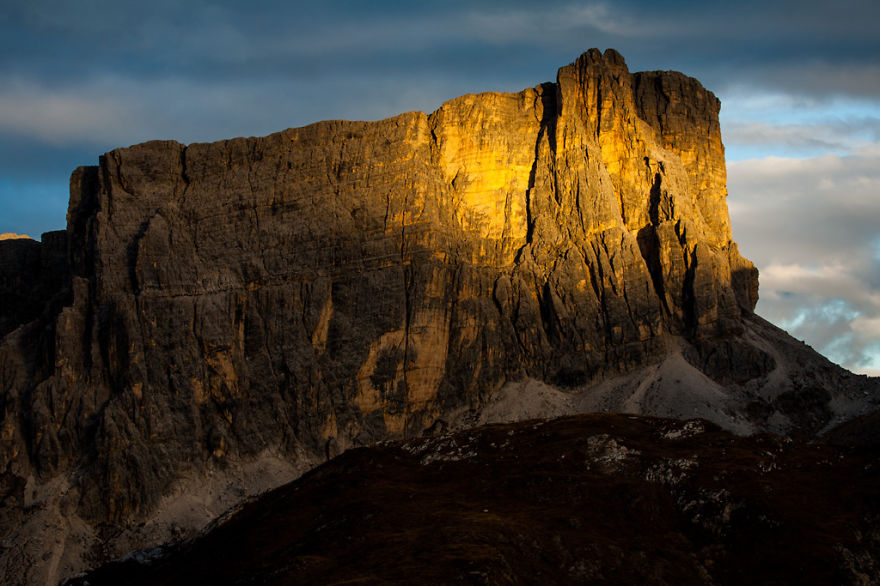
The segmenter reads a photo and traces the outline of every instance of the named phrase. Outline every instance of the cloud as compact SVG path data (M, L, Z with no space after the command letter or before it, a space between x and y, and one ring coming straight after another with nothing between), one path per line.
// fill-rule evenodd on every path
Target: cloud
M765 157L769 155L803 157L831 153L841 155L880 143L880 94L874 100L857 97L823 97L814 95L782 93L771 88L744 86L722 95L721 120L728 161Z
M121 129L117 126L127 120L137 120L135 114L137 104L119 99L119 88L111 84L99 84L87 86L70 91L48 90L32 82L20 80L7 80L0 88L0 132L38 138L52 144L82 139L84 135L89 135L98 140L119 135Z
M235 136L262 135L328 118L379 119L416 109L431 111L448 99L474 88L465 80L454 82L424 74L386 76L381 83L367 74L321 80L320 84L298 80L260 80L245 85L220 80L211 83L179 77L148 79L108 75L64 85L47 86L15 78L0 85L0 143L9 143L11 135L29 143L41 141L56 148L73 143L113 148L158 138L172 139L186 142L219 140Z
M776 272L779 267L770 267L761 274L762 297L757 311L796 337L806 341L832 360L858 373L869 367L880 367L880 332L877 327L880 314L880 299L876 296L853 294L854 290L864 289L866 284L844 277L843 282L849 282L853 289L848 290L841 284L828 286L829 282L820 278L805 279L799 282L783 278ZM797 267L799 273L805 267Z
M744 254L755 262L760 271L760 299L757 312L788 330L834 360L851 369L880 368L880 262L877 245L880 240L880 145L874 144L857 149L849 155L828 154L800 159L773 157L735 162L728 164L729 207L735 236Z
M880 94L880 63L875 62L876 56L868 62L834 62L833 58L825 60L812 60L786 67L758 68L755 73L756 82L766 87L774 87L794 95L825 96L847 96L877 99Z
M872 244L880 231L880 144L863 148L850 155L829 154L801 159L774 157L728 163L729 210L734 220L734 228L742 240L765 245L754 252L766 258L768 264L790 264L795 260L827 266L836 262L850 262L856 258L874 261Z
M673 32L681 26L673 26L671 22L652 19L639 18L618 4L613 8L604 2L591 3L573 3L549 8L545 6L510 10L503 8L494 11L476 10L465 15L463 28L469 36L492 42L521 42L525 38L538 43L556 43L572 34L581 34L590 32L627 37L655 38Z
M709 82L715 92L726 97L724 107L737 118L745 110L761 119L770 120L781 115L785 118L799 113L833 109L852 110L877 109L880 105L880 65L876 62L880 54L880 46L864 56L854 49L852 53L840 56L778 55L768 60L749 58L736 66L720 65L717 69L699 77L705 82ZM762 103L766 110L760 111Z
M728 160L744 158L742 154L758 152L775 152L779 154L801 155L814 155L831 152L845 154L856 148L867 147L880 141L880 114L876 117L869 116L838 118L831 120L801 124L776 124L758 120L734 120L723 125L724 140L727 145Z
M509 75L500 89L533 84L552 76L556 68L592 46L619 48L636 69L676 68L698 77L718 92L729 93L742 84L780 87L780 91L805 95L854 92L861 96L880 95L877 55L880 44L873 28L880 12L872 2L848 2L845 10L831 9L819 2L802 2L795 6L762 3L714 4L580 1L551 1L537 7L526 1L474 3L452 0L442 5L340 2L332 6L256 1L247 5L203 0L181 3L168 0L134 4L100 0L72 3L55 0L36 0L9 7L7 23L0 22L0 74L15 74L41 84L110 76L134 78L143 81L183 78L204 83L247 84L370 74L378 81L391 71L394 76L430 71L451 78Z

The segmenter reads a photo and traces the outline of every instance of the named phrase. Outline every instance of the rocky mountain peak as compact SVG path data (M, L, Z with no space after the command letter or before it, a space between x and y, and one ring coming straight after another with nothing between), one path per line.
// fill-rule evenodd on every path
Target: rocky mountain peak
M73 572L106 556L190 534L237 499L280 483L349 448L501 419L607 410L710 419L741 434L761 431L811 434L865 411L876 399L871 382L851 377L754 315L759 275L731 238L717 98L697 81L675 72L630 73L618 52L592 50L558 71L557 80L515 93L490 93L454 98L432 113L410 112L379 122L327 121L262 137L197 144L155 141L113 150L72 174L67 231L19 252L0 242L0 290L6 300L14 296L16 274L31 274L27 309L4 302L0 316L0 452L5 578L41 581Z

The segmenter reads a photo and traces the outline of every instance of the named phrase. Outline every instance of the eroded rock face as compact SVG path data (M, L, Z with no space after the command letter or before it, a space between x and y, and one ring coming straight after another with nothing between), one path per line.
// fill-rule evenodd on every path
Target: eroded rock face
M592 50L558 72L557 81L513 94L468 95L452 100L430 115L415 111L378 122L328 121L263 137L184 146L175 142L151 142L106 153L97 167L80 168L72 175L67 234L70 273L64 306L9 333L0 347L0 467L10 479L9 502L24 501L24 480L39 484L60 476L71 480L61 508L110 534L148 516L181 475L196 476L266 451L329 457L349 447L422 434L454 413L478 409L508 381L528 377L563 387L580 387L655 363L679 343L696 343L692 363L713 365L715 341L740 336L757 299L757 272L731 241L717 99L694 79L668 72L629 73L619 54ZM751 346L754 377L766 376L774 360ZM35 339L43 350L33 359Z

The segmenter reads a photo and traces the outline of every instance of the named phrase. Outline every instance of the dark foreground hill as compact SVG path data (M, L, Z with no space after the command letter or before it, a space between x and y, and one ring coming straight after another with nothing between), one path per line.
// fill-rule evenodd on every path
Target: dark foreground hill
M203 536L180 545L132 554L71 584L465 584L875 584L880 570L880 459L874 447L860 450L769 435L736 437L703 420L683 421L619 415L592 415L487 427L350 451L301 478L246 505Z

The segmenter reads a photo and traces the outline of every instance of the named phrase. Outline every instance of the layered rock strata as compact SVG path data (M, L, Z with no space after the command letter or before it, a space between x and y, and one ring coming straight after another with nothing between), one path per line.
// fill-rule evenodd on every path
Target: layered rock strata
M591 50L558 72L557 80L514 94L468 95L452 100L430 115L415 111L378 122L328 121L263 137L187 145L161 140L112 151L72 175L64 281L52 310L21 321L4 311L3 322L14 325L0 345L0 463L7 512L39 500L80 544L110 537L146 521L184 479L239 473L243 464L270 454L310 462L383 439L416 436L487 404L507 382L528 379L579 389L652 365L675 351L709 375L720 364L722 382L761 388L777 367L771 355L744 337L757 297L757 272L732 241L726 203L724 154L718 120L719 100L695 80L672 72L629 73L617 52ZM33 542L49 556L40 563L13 532L2 562L10 569L24 561L60 574L83 561L73 544ZM735 415L762 424L741 403ZM796 427L794 418L782 418L781 429Z

